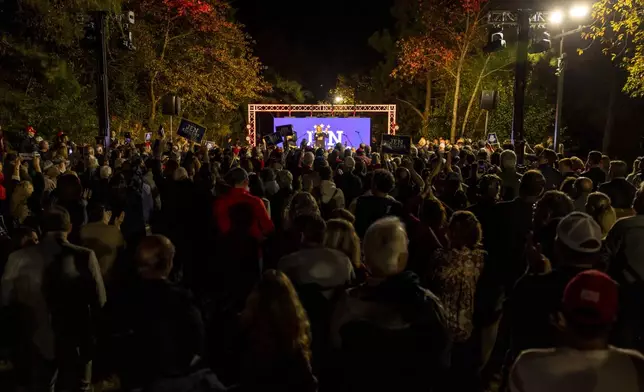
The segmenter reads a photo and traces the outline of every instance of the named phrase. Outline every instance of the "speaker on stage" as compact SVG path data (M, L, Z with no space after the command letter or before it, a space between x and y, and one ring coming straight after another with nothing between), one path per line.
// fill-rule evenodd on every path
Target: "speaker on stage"
M181 108L181 101L180 97L173 95L168 95L162 98L162 114L176 116L180 114Z
M490 111L496 109L498 105L498 92L493 90L484 90L481 92L480 107L481 109Z

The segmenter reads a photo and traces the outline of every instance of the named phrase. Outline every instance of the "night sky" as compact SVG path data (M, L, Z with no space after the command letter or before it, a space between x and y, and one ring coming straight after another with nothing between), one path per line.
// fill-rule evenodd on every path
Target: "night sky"
M315 94L317 99L322 99L330 89L334 87L337 75L369 71L382 57L368 45L368 39L375 32L392 26L394 22L390 12L394 0L328 0L315 2L287 0L272 1L264 0L236 0L232 4L238 11L236 15L237 19L246 26L246 30L256 42L255 51L263 63L284 77L298 81Z

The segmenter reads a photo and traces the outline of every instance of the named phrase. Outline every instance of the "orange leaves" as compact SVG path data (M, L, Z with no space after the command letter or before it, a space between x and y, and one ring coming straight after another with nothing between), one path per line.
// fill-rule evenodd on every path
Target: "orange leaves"
M482 7L486 1L487 0L461 0L461 6L465 12L470 13L477 13L481 11Z
M168 8L173 9L181 16L187 15L191 16L210 13L214 9L211 5L203 1L199 0L163 0L163 2Z
M397 43L399 50L398 65L392 73L392 77L399 77L407 79L413 79L420 75L424 75L429 69L437 67L448 67L454 60L456 56L455 52L438 41L428 36L414 36L402 40Z

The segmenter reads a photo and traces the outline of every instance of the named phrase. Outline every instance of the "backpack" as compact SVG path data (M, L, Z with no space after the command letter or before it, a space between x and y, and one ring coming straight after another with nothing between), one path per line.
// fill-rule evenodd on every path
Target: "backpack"
M340 189L336 188L333 194L327 203L322 202L322 193L320 188L317 187L313 189L312 193L315 198L317 203L320 210L321 217L325 220L331 219L332 213L337 207L337 203L335 198L339 190Z

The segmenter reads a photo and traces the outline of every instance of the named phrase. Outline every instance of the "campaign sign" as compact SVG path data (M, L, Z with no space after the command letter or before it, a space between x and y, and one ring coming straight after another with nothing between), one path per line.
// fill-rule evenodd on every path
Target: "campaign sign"
M382 153L396 154L401 155L408 155L411 153L411 149L412 143L411 136L401 135L395 135L383 134L381 141L381 149Z
M177 134L180 136L197 143L200 143L205 134L206 128L198 124L185 119L182 119L178 128Z
M499 142L496 133L489 133L487 136L487 142L492 145L500 143Z
M276 132L283 136L288 136L293 134L293 126L290 124L286 125L276 126L275 128Z
M295 144L299 146L302 140L306 140L310 146L315 145L315 134L318 129L328 134L326 144L329 149L339 143L352 147L358 148L361 143L369 144L371 136L370 118L360 118L312 117L301 118L285 117L283 118L274 118L274 125L276 133L279 127L286 125L292 125L293 130L299 137Z

